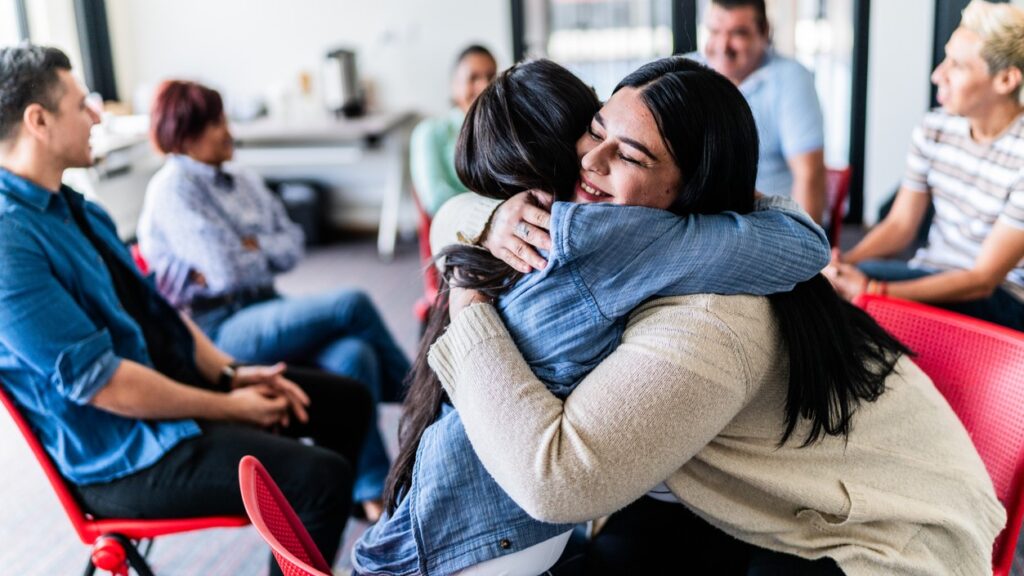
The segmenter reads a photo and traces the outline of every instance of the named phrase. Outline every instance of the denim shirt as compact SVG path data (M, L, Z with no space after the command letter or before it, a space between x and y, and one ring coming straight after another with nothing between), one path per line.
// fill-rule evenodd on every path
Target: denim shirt
M517 346L536 375L557 395L563 397L592 369L618 346L629 311L650 297L708 292L764 295L787 290L818 273L829 262L829 247L824 232L789 198L771 197L757 201L759 211L743 216L732 214L677 216L662 210L614 205L554 203L551 214L552 247L547 268L524 277L498 300L498 309ZM447 405L438 420L425 430L418 447L411 486L392 515L386 515L366 532L353 548L352 561L359 575L449 574L487 560L522 550L569 530L572 526L543 523L528 516L497 484L476 457L457 412Z
M829 247L823 231L788 197L766 197L758 201L757 210L745 216L733 213L679 217L667 211L643 207L555 202L551 211L552 248L546 269L526 276L498 300L497 308L512 337L531 369L556 395L565 398L574 386L618 346L630 311L652 297L701 293L766 295L790 290L822 269L829 262Z
M147 421L121 417L88 404L95 394L108 383L123 358L151 366L141 329L122 308L102 258L76 226L63 197L0 168L0 382L15 401L62 474L73 484L82 485L111 481L152 465L181 440L201 433L198 425L190 420ZM131 255L118 238L112 219L97 205L86 202L80 194L72 191L72 202L84 203L86 217L97 235L134 271ZM148 298L153 309L165 314L174 314L147 278ZM194 343L190 340L178 343L188 355Z

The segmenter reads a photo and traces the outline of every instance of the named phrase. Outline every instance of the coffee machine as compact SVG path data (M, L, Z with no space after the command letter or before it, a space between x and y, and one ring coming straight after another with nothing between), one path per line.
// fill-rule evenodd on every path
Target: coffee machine
M323 64L323 93L326 107L340 117L342 116L350 118L362 115L365 110L365 100L363 92L359 84L356 61L356 54L354 50L339 48L328 53Z

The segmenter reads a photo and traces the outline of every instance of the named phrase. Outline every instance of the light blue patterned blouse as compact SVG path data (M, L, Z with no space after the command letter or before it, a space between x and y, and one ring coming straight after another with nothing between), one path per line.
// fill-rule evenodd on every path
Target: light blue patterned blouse
M169 155L166 162L149 183L138 228L139 247L156 277L160 292L176 307L186 307L195 297L213 297L253 288L271 286L275 274L292 269L303 255L303 234L300 228L289 220L280 201L254 172L237 166L225 165L220 169L183 155ZM258 241L258 250L247 249L242 242L248 236ZM203 275L205 286L195 282L195 272Z

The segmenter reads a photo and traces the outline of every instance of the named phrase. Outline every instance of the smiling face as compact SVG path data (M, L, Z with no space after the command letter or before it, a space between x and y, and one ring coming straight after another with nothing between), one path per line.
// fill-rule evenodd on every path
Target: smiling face
M705 56L709 66L738 85L761 65L769 43L768 34L762 30L757 12L753 6L743 6L730 9L711 3L705 23L708 31L708 38L705 47Z
M492 57L478 53L470 53L460 60L453 75L452 82L452 98L456 106L465 112L495 77L497 72L497 66L495 61Z
M940 105L949 113L968 117L984 115L995 103L1007 97L996 89L997 79L990 71L988 65L981 55L982 42L976 33L964 28L956 28L945 48L945 58L936 68L931 76L932 81L937 87L937 97Z
M600 202L665 209L670 207L680 192L682 181L681 173L659 132L655 119L640 97L640 91L634 88L624 88L616 92L594 117L587 131L577 142L577 151L581 164L580 180L575 189L574 201L582 203Z

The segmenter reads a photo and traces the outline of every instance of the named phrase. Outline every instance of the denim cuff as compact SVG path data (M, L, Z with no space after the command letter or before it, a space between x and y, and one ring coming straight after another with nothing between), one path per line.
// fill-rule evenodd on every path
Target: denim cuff
M107 384L121 363L121 359L114 354L111 339L108 331L104 329L88 337L73 344L62 351L57 358L54 377L59 393L70 401L80 405L88 404L96 393Z
M493 306L485 304L474 304L461 312L445 333L431 347L428 354L428 362L449 394L454 395L456 380L462 369L463 364L470 351L479 344L496 337L511 338L498 313Z

